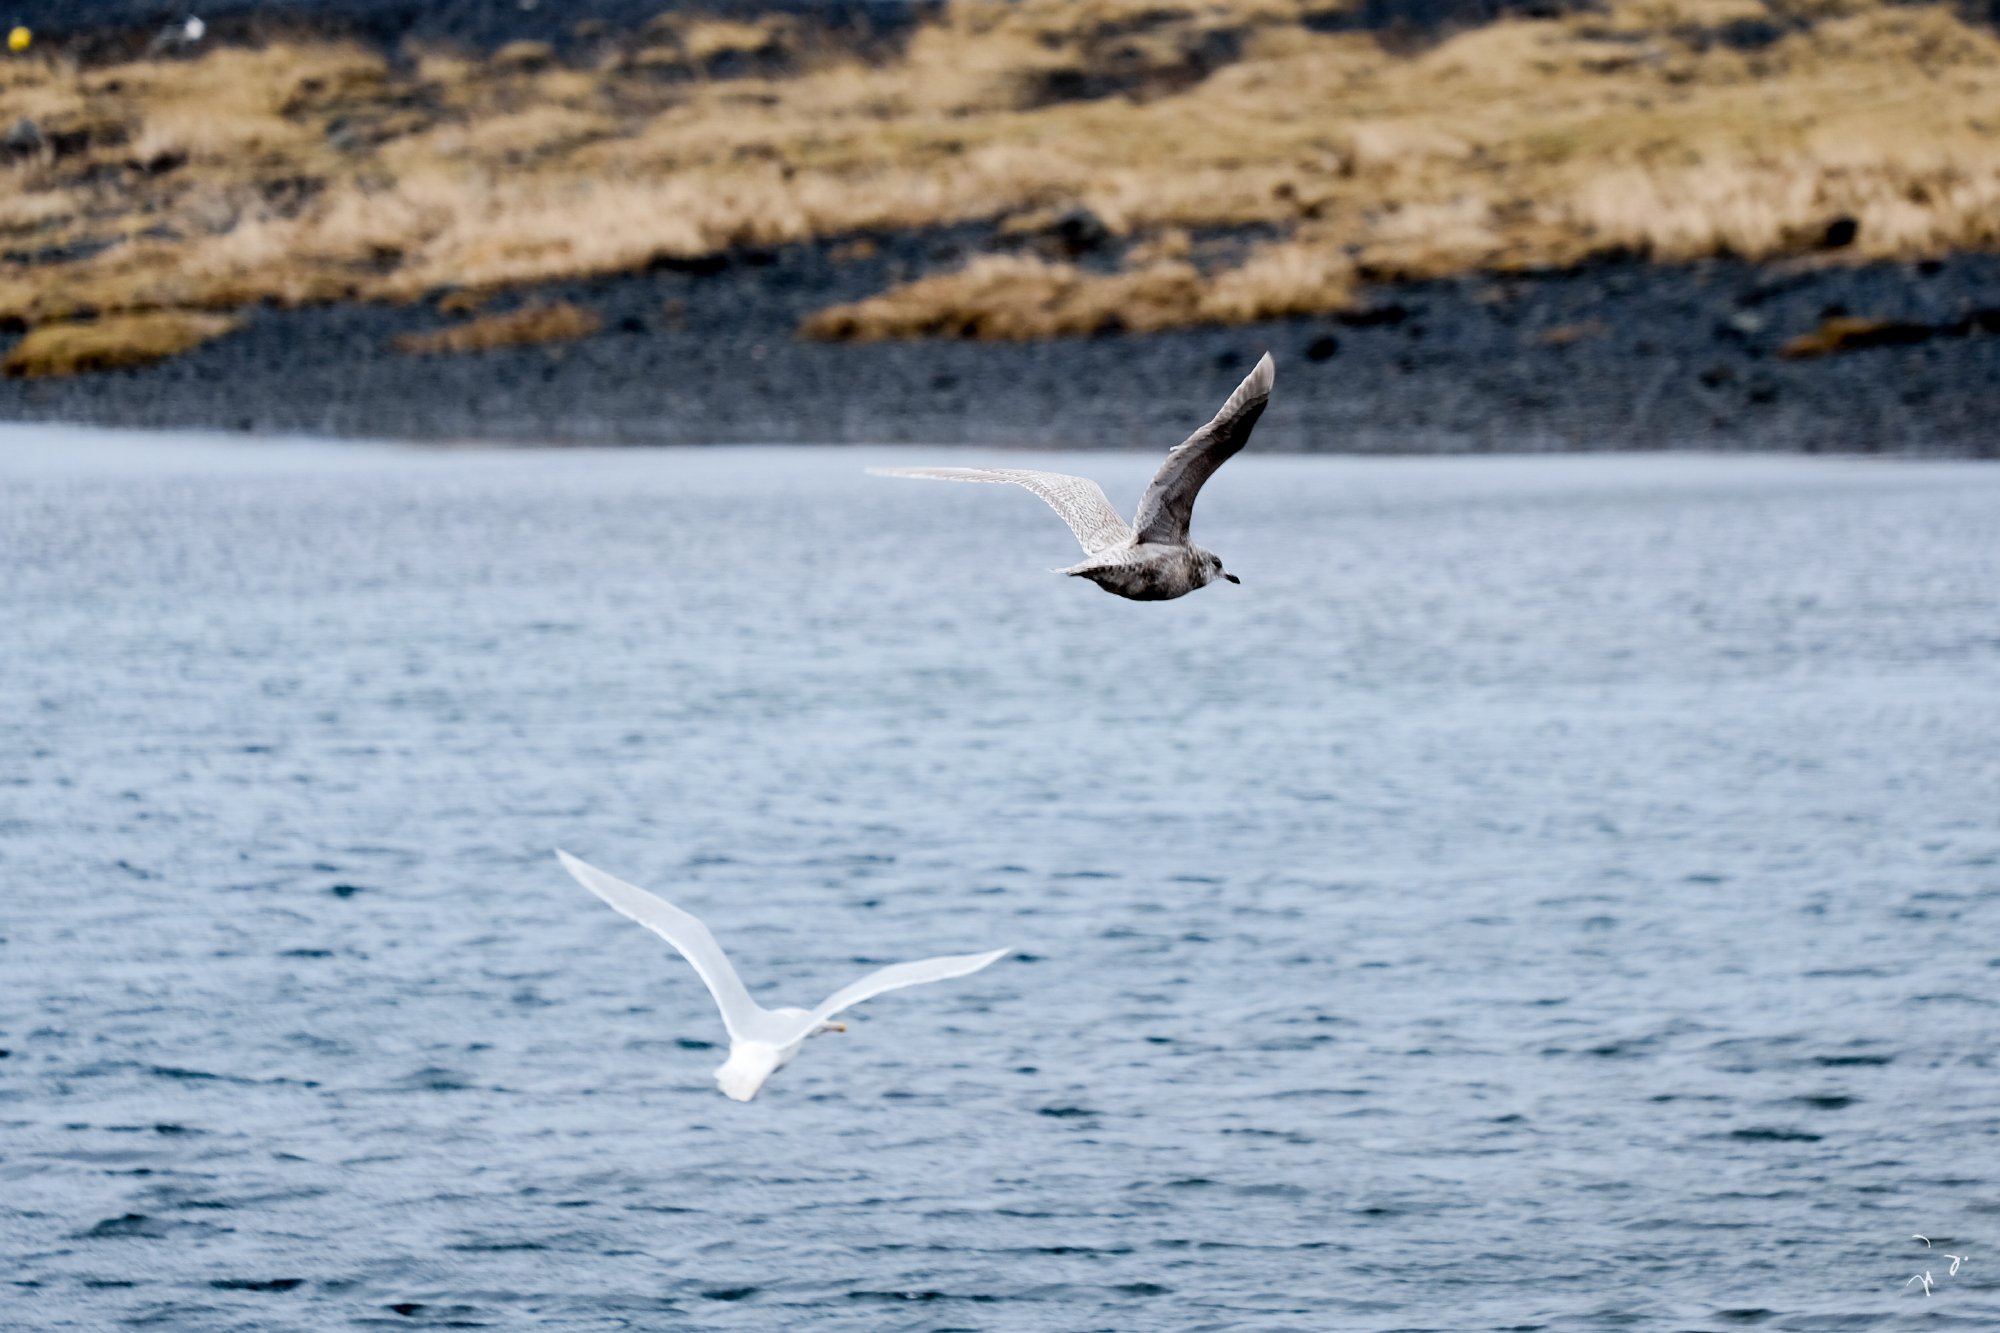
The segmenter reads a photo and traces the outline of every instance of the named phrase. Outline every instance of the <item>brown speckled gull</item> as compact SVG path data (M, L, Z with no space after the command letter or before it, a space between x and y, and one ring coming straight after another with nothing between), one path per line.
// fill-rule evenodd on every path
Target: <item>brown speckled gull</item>
M1222 578L1236 584L1240 580L1225 571L1220 558L1189 540L1193 504L1202 486L1224 462L1242 449L1268 402L1275 375L1273 359L1266 352L1211 421L1173 450L1155 475L1139 505L1135 523L1128 527L1097 483L1085 478L1033 470L950 467L869 469L876 475L1021 485L1049 503L1071 528L1086 552L1086 560L1059 572L1091 579L1107 591L1134 600L1171 600Z

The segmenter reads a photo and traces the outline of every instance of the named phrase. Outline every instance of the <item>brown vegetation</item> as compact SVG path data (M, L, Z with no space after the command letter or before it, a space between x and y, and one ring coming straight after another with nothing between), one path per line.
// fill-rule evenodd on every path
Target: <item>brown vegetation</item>
M1991 333L2000 322L2000 311L1976 310L1949 324L1931 325L1908 321L1840 316L1825 317L1817 329L1789 340L1780 349L1780 357L1789 360L1804 360L1880 346L1909 345L1926 341L1934 337L1962 337L1974 333Z
M1407 54L1324 21L1328 0L1228 0L1182 9L1143 0L954 0L890 58L866 58L808 42L793 19L728 24L676 16L599 48L588 69L520 45L482 61L425 52L405 68L357 47L277 45L82 70L45 56L0 62L0 127L35 119L43 145L0 166L0 247L34 261L0 264L0 315L40 325L86 311L231 309L256 300L413 299L441 288L492 289L614 271L730 247L979 219L1031 219L1084 208L1130 251L1124 272L1088 273L1062 258L996 257L812 320L818 336L879 337L938 331L1003 338L1239 320L1341 306L1359 280L1570 264L1607 251L1681 260L1722 253L1758 258L1828 249L1842 262L2000 245L2000 40L1945 8L1853 0L1619 0L1565 19L1500 22ZM1272 227L1281 237L1237 260L1188 248L1186 228Z
M802 335L831 341L930 336L1016 340L1125 331L1144 333L1208 323L1234 323L1339 308L1353 295L1349 265L1308 247L1284 244L1263 247L1242 265L1208 278L1190 263L1165 258L1113 274L1089 274L1071 264L1015 255L981 255L960 271L907 284L881 296L819 312L804 322Z
M599 315L568 302L550 306L532 305L511 312L480 317L469 322L428 333L401 335L392 341L396 350L414 354L460 353L556 341L575 340L589 335L602 325Z
M110 317L90 322L46 324L32 331L12 348L0 366L5 376L34 378L66 375L144 365L178 354L239 327L242 321L231 316L194 314L183 312L157 312Z

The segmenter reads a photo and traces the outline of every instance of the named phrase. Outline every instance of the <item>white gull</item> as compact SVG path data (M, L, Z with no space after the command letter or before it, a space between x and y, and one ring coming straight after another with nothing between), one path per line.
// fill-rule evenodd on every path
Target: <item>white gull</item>
M698 919L646 891L623 882L558 849L557 856L573 877L620 913L660 935L692 964L716 1000L731 1041L729 1058L714 1073L721 1091L738 1102L752 1099L769 1076L796 1056L806 1038L831 1031L847 1031L844 1024L829 1021L837 1014L872 997L894 989L968 975L988 966L1006 953L1006 948L981 954L939 957L887 966L842 989L810 1011L793 1007L766 1010L754 1002L715 939Z

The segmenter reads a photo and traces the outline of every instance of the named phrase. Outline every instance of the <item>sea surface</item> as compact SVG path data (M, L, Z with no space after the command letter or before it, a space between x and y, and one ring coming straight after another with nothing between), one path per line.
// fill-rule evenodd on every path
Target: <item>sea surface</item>
M1316 1330L1962 1329L2000 1323L2000 465L1801 457L1239 458L1203 494L1195 531L1243 579L1164 604L1130 604L1049 572L1078 555L1062 524L1025 491L869 478L867 464L1040 458L916 449L456 450L5 427L0 440L0 1323L11 1329ZM810 1004L881 962L1007 946L979 975L874 999L740 1105L714 1090L722 1026L693 969L562 873L558 845L703 917L764 1003ZM1128 507L1155 456L1062 454Z

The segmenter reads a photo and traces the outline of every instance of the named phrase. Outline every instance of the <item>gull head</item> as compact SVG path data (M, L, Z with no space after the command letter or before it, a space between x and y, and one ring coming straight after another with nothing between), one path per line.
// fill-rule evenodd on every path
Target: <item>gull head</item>
M1225 571L1219 556L1202 548L1194 548L1201 580L1200 586L1206 586L1220 579L1235 584L1240 584L1238 577Z
M845 1023L834 1021L820 1023L809 1035L815 1036L833 1032L845 1033L848 1029Z

